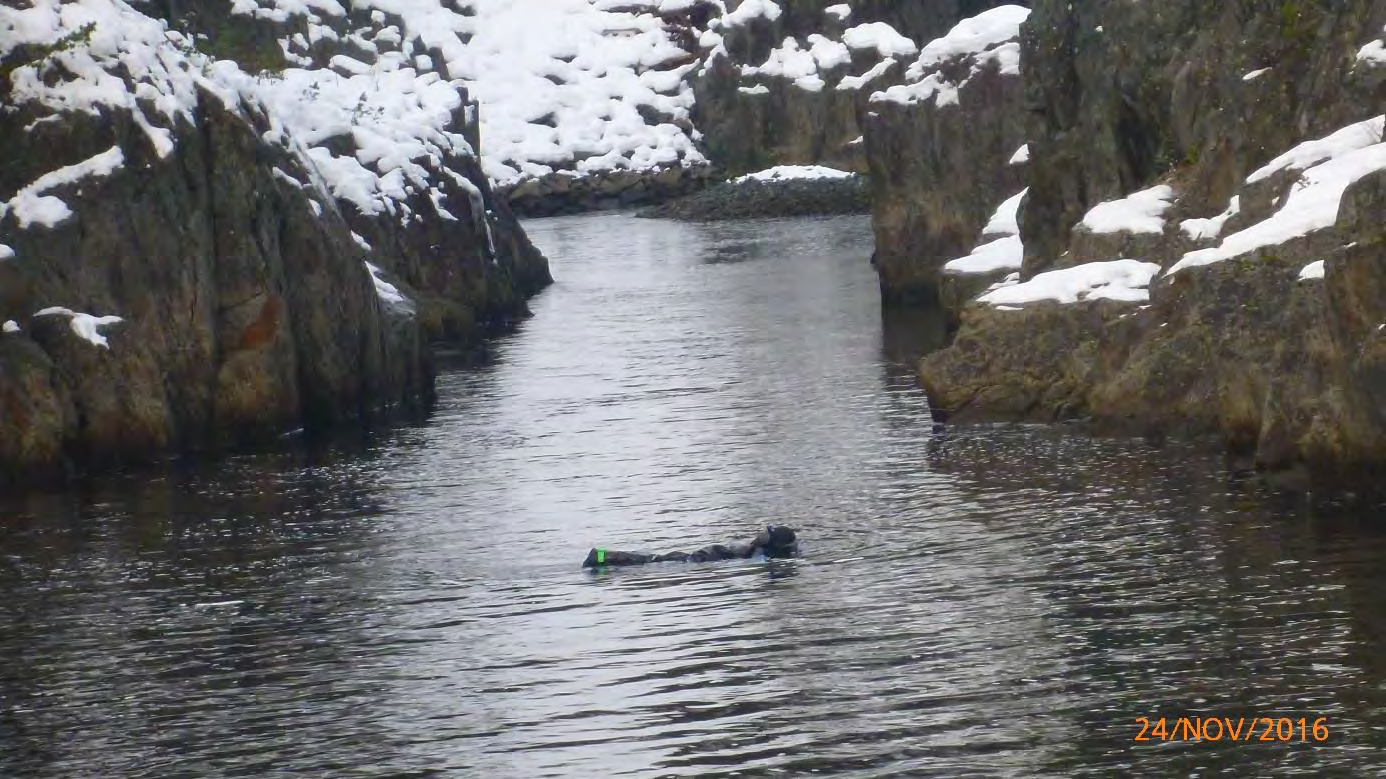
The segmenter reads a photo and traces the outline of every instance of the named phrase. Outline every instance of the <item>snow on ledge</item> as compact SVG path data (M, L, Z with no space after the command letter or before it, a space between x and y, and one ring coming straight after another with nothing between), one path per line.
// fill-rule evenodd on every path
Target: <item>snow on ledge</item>
M1029 162L1030 158L1030 149L1028 143L1020 146L1008 161L1008 165L1017 165Z
M1080 224L1093 234L1131 233L1163 233L1164 227L1163 214L1170 206L1175 193L1173 189L1165 184L1131 194L1122 199L1101 203L1089 210Z
M1021 238L1017 235L1010 235L979 245L968 255L950 261L944 265L944 272L954 274L987 274L1005 270L1019 270L1023 264L1024 248Z
M1245 183L1254 184L1284 170L1299 171L1350 152L1379 143L1383 140L1383 132L1386 128L1386 115L1382 115L1349 125L1322 138L1308 141L1299 144L1248 176Z
M773 0L744 0L737 8L722 18L723 25L727 27L737 27L748 23L753 19L762 17L772 22L778 19L783 12L780 6Z
M748 174L732 179L731 183L737 184L753 181L765 182L774 181L805 180L837 180L853 178L857 175L851 172L815 165L796 166L792 165L774 167L761 171Z
M70 326L76 335L96 346L109 349L108 339L100 333L100 328L124 321L122 317L110 315L99 317L61 307L49 307L36 312L34 316L45 316L62 315L70 317Z
M1364 143L1364 138L1379 137L1373 129L1381 126L1382 116L1341 129L1321 139L1302 143L1247 179L1250 184L1279 170L1307 167L1282 200L1277 211L1264 220L1226 237L1218 246L1187 253L1165 273L1169 275L1187 268L1203 266L1240 256L1270 246L1282 244L1336 224L1342 196L1354 182L1377 171L1386 170L1386 142Z
M4 244L0 244L0 261L12 259L16 256L15 251L10 247Z
M122 149L117 145L108 150L81 162L48 172L18 191L14 197L6 203L0 203L0 217L12 209L21 229L28 229L31 225L38 224L51 228L71 217L73 213L67 203L59 198L45 193L56 187L73 184L89 177L102 177L109 176L124 165L125 159ZM1 251L0 259L6 259Z
M370 262L363 263L370 274L378 297L390 310L412 314L416 311L414 304L394 285L382 278L383 270Z
M979 302L995 306L1015 306L1043 301L1054 301L1065 304L1105 299L1126 302L1143 302L1149 299L1148 285L1161 268L1158 264L1128 259L1096 262L1039 274L1026 282L996 288L978 298Z
M1298 281L1315 280L1321 280L1325 278L1325 261L1319 260L1308 264L1302 268L1298 276Z
M1226 210L1218 216L1206 218L1192 218L1181 221L1180 227L1191 240L1208 240L1218 238L1227 220L1240 213L1240 195L1232 197Z
M824 13L834 17L840 21L845 20L852 15L852 9L849 4L842 3L829 6L824 9Z
M875 48L881 58L901 56L913 56L919 52L919 47L915 42L901 34L886 22L872 22L861 24L848 29L843 33L842 40L847 47L854 50L870 49Z
M984 238L1001 236L978 246L970 254L947 262L943 267L944 273L959 274L988 274L1004 270L1019 270L1022 266L1025 248L1019 235L1018 210L1028 188L1001 203L982 232Z
M906 105L933 100L937 106L958 105L960 91L972 77L994 61L1002 75L1018 75L1020 71L1020 49L1018 38L1021 24L1029 17L1030 9L1015 5L1003 5L960 22L944 36L929 43L922 49L918 58L906 71L907 82L873 94L870 102L894 102ZM955 84L936 69L945 63L959 58L971 58L973 62L968 74Z
M3 324L3 328L0 328L4 333L15 333L20 332L21 329L17 322L13 320L6 320Z

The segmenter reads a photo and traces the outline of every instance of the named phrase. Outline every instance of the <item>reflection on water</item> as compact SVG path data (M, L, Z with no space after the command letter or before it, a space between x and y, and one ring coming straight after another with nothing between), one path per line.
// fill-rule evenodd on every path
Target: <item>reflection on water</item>
M1208 455L1026 427L934 430L909 365L931 343L929 322L881 321L865 220L853 218L691 226L605 215L534 223L560 281L535 303L536 318L498 345L494 364L445 374L432 417L358 442L239 458L217 467L101 481L77 494L9 501L0 535L0 776L114 776L992 776L1232 773L1292 775L1371 774L1381 763L1386 644L1386 546L1372 515L1321 512L1228 480ZM577 568L589 545L673 550L745 537L764 521L799 527L807 554L802 560L659 566L591 575ZM1137 716L1326 717L1332 734L1325 744L1134 743Z

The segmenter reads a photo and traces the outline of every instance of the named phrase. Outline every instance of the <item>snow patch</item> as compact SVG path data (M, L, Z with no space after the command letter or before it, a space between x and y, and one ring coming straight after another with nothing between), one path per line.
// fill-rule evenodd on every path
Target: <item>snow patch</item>
M100 328L124 321L121 317L110 315L99 317L61 307L49 307L36 312L34 316L49 316L60 315L70 317L70 327L76 335L96 346L109 349L108 339L100 333Z
M368 261L364 263L372 279L378 297L390 310L402 313L412 314L416 311L413 302L400 292L396 286L382 278L383 270Z
M1162 233L1164 228L1163 214L1170 206L1175 193L1168 185L1159 185L1133 194L1121 199L1102 203L1088 211L1081 223L1082 227L1095 234L1128 233Z
M1126 302L1143 302L1149 299L1148 285L1161 268L1158 264L1128 259L1096 262L1039 274L1028 281L998 288L984 294L977 300L995 306L1014 306L1050 300L1065 304L1105 299Z
M1210 240L1218 237L1227 220L1240 213L1240 196L1233 196L1226 211L1215 217L1186 219L1180 223L1180 227L1191 240Z
M1024 249L1019 233L1018 216L1019 206L1028 192L1028 188L1002 202L983 230L983 238L1001 236L978 246L968 255L950 261L944 265L944 272L962 274L979 274L992 273L1003 270L1019 270L1023 265Z
M994 64L1003 75L1018 75L1020 71L1019 29L1030 13L1029 9L1015 5L1003 5L962 21L942 37L930 42L921 51L917 60L906 72L907 83L895 86L872 95L871 102L886 101L908 104L932 100L940 107L959 104L959 92L972 77ZM969 73L956 82L950 80L937 70L942 64L964 58L973 60Z
M1256 79L1268 72L1271 68L1267 67L1251 71L1242 76L1243 81L1248 82Z
M1364 63L1370 66L1377 66L1386 64L1386 46L1380 38L1366 43L1357 53L1355 59L1357 63Z
M1000 238L978 246L968 255L950 261L944 265L944 272L962 274L979 274L992 273L1003 270L1018 270L1023 265L1024 248L1020 236L1013 235Z
M1218 246L1187 253L1166 272L1172 274L1186 268L1211 264L1289 241L1332 226L1336 223L1342 196L1351 184L1368 175L1386 168L1386 143L1379 142L1382 116L1341 129L1324 138L1302 143L1249 177L1247 183L1253 183L1281 170L1303 170L1285 198L1279 201L1277 211L1264 220L1226 237ZM1369 142L1375 136L1378 142Z
M875 49L882 58L912 56L919 52L919 48L915 42L902 35L886 22L871 22L858 25L848 29L843 34L843 43L852 50Z
M687 122L694 98L688 76L699 64L671 40L660 17L646 12L603 9L589 0L470 0L471 15L455 12L434 0L367 0L386 11L403 11L410 33L441 52L449 74L460 77L480 108L483 171L494 182L505 186L565 169L584 174L619 169L643 170L707 162L689 133L678 125ZM782 10L770 0L747 0L722 21L733 26L759 17L778 18ZM711 59L726 52L715 33L701 40ZM663 121L648 121L641 109L669 118Z
M1380 143L1383 139L1383 132L1386 128L1386 114L1349 125L1323 138L1304 142L1275 158L1269 163L1251 174L1245 181L1249 184L1259 182L1283 170L1303 170L1326 160Z
M16 333L21 331L21 329L17 322L13 320L7 320L3 323L3 327L2 329L4 333Z
M780 18L783 12L780 6L773 0L743 0L733 11L722 18L723 24L728 27L732 27L744 25L757 18L764 18L772 22Z
M9 246L4 244L0 244L0 261L12 259L16 256L15 251Z
M896 66L897 61L893 59L886 59L880 61L866 72L858 76L844 76L835 88L839 90L853 90L860 89L886 74Z
M834 17L840 21L844 20L850 17L853 12L849 4L835 4L825 8L823 13Z
M71 217L73 213L67 204L59 198L45 193L54 188L74 184L88 178L109 176L124 165L125 158L122 149L117 145L108 150L81 162L46 173L30 184L22 188L8 202L0 203L0 217L12 210L21 229L27 229L35 223L51 228Z
M1028 143L1018 148L1008 161L1008 165L1015 165L1027 163L1030 159L1030 149Z
M1302 268L1298 276L1298 280L1302 281L1309 280L1320 280L1325 278L1325 261L1320 260L1308 264Z
M752 181L766 182L771 181L810 180L839 180L856 177L855 173L822 166L812 165L799 166L787 165L772 168L734 178L730 181L737 184Z
M1020 205L1028 192L1028 187L1004 201L997 209L983 229L983 236L1002 235L1019 235L1018 213Z

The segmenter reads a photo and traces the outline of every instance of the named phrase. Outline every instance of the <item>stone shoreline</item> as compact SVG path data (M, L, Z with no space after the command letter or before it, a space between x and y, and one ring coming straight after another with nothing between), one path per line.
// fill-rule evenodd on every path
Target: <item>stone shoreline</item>
M848 178L789 179L769 181L751 180L721 183L691 195L640 211L637 216L644 218L662 218L689 221L715 221L750 218L868 214L871 209L870 191L866 179L860 176Z

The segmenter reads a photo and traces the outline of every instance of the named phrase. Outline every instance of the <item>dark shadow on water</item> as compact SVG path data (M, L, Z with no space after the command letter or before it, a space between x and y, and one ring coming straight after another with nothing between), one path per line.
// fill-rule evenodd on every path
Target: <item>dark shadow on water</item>
M891 368L902 369L913 375L917 361L930 353L943 348L949 343L948 320L946 313L936 308L919 309L883 306L881 312L883 363Z

